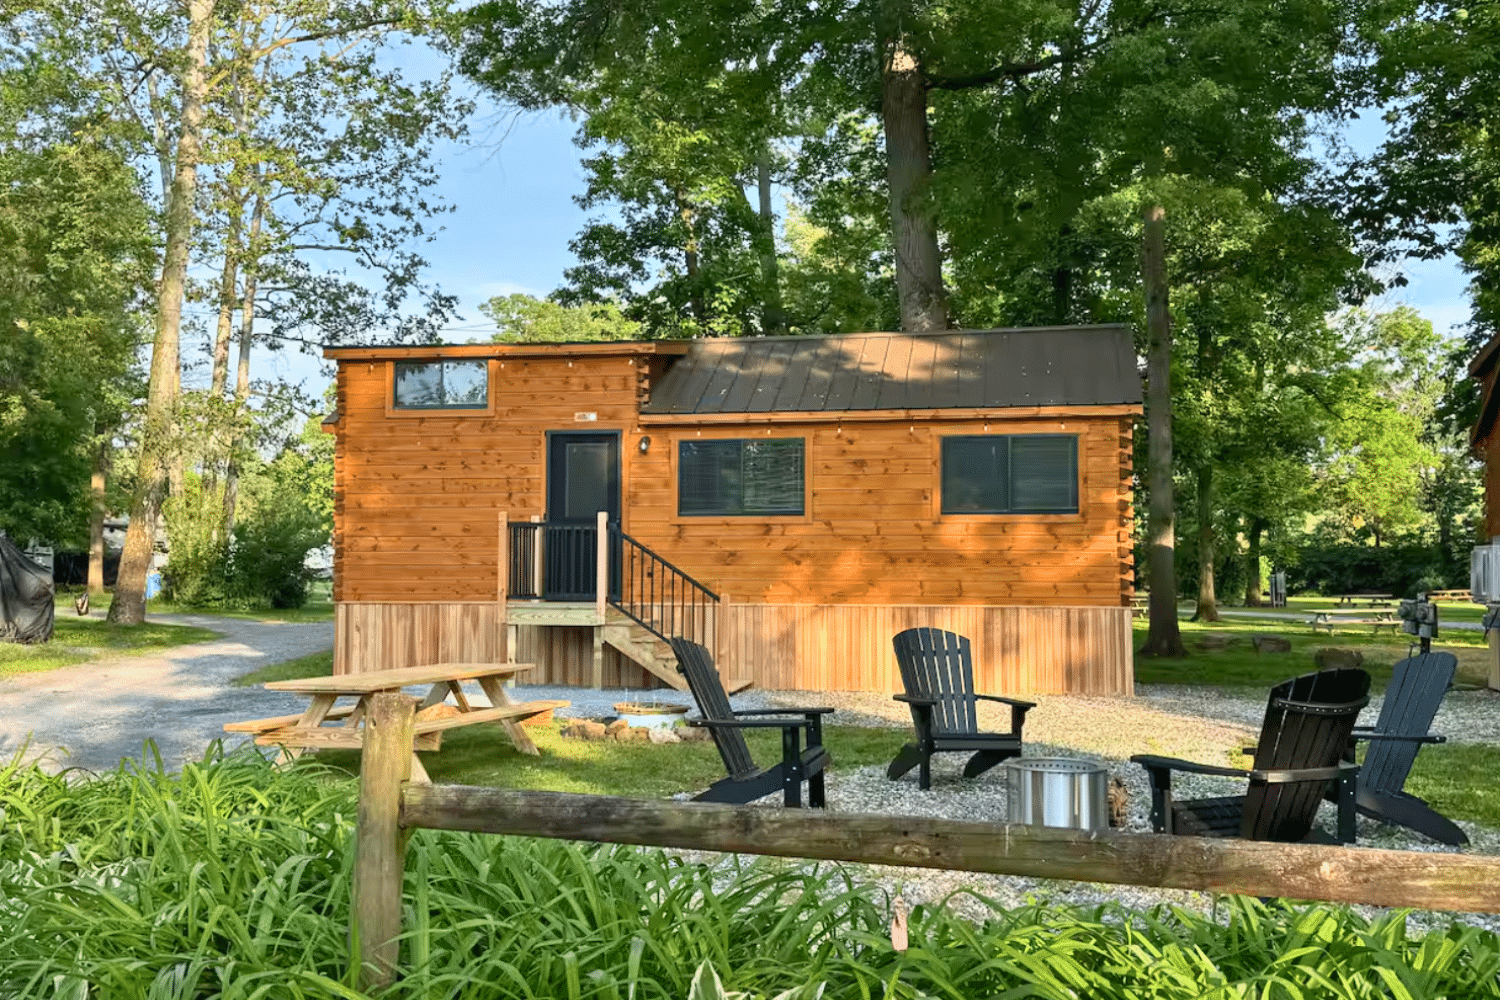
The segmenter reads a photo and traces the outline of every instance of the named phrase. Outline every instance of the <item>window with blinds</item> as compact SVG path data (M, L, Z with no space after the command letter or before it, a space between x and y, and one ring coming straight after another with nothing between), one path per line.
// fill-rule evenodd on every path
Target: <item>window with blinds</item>
M1076 513L1078 509L1078 439L1076 435L1055 435L955 436L942 439L942 514L989 513Z
M396 408L469 409L487 408L488 402L488 363L483 361L395 362L393 404Z
M679 443L678 468L679 490L679 514L685 516L801 516L804 512L804 443L802 438L769 439L748 439L683 441Z

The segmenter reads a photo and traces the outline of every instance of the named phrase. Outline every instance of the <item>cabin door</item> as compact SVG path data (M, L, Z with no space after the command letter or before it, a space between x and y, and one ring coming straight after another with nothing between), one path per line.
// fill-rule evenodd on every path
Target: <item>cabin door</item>
M604 510L612 524L620 521L620 436L618 432L550 432L548 436L547 481L547 534L544 561L545 572L544 593L546 599L564 601L595 600L597 580L597 512ZM618 553L610 552L611 592L617 594L619 578Z

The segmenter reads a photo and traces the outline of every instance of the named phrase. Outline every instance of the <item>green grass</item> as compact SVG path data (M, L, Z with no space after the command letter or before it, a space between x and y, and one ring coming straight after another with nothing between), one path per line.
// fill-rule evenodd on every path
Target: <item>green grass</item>
M1405 791L1425 800L1439 813L1455 820L1467 820L1492 828L1500 828L1500 789L1494 778L1500 771L1500 748L1490 744L1447 743L1426 746L1419 752L1412 772L1405 785Z
M67 616L58 613L51 642L35 645L0 643L0 677L50 670L95 660L107 655L145 653L186 644L213 640L218 634L210 630L191 626L154 623L132 626L114 625L96 617L82 618L74 616L70 607Z
M280 622L300 622L331 621L333 616L332 587L331 582L319 581L309 585L309 601L300 609L272 609L253 611L199 608L171 603L161 598L153 598L147 602L147 614L199 614L253 621ZM68 614L73 614L73 602L82 587L65 587L59 589L55 601L60 616L65 609ZM107 611L112 601L112 593L107 591L102 595L91 597L91 615L101 615Z
M559 722L525 727L540 749L542 757L532 757L517 750L500 727L492 725L462 727L444 732L441 752L421 755L433 782L518 789L571 792L639 798L667 798L682 792L698 792L725 776L724 766L711 740L662 745L640 742L597 742L561 737ZM824 728L824 743L832 749L832 769L888 764L909 735L902 729L832 726ZM758 732L746 735L754 759L766 766L780 758L780 732ZM318 762L357 774L360 755L355 751L322 751L316 755Z
M243 687L256 686L273 681L319 676L328 676L332 674L333 652L330 650L270 665L235 678L231 682L232 686Z
M1137 682L1265 689L1289 677L1313 669L1313 656L1319 648L1334 647L1360 651L1379 691L1389 679L1392 665L1409 654L1411 637L1386 631L1374 636L1366 630L1342 631L1331 637L1325 632L1314 633L1304 620L1279 621L1226 618L1216 623L1180 621L1180 631L1189 655L1184 658L1135 657L1135 674ZM1451 630L1441 633L1437 647L1454 653L1459 659L1458 685L1484 684L1488 673L1488 654L1482 633ZM1250 641L1255 635L1273 635L1291 640L1291 653L1257 653ZM1195 645L1207 635L1227 637L1231 644L1224 650L1203 650ZM1144 619L1134 620L1134 647L1138 650L1145 642L1148 626Z

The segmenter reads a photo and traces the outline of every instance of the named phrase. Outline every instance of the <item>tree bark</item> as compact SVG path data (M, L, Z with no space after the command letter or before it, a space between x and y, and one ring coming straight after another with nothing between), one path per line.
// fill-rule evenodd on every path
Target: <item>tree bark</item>
M1220 621L1220 616L1217 608L1215 590L1215 569L1216 549L1213 523L1214 503L1214 485L1212 462L1206 458L1197 475L1197 497L1199 580L1199 590L1194 618L1200 621Z
M882 64L882 118L886 149L891 221L901 324L903 331L920 332L945 329L950 325L936 226L930 206L924 203L932 172L927 119L926 85L920 64L899 35L884 41Z
M111 444L108 430L100 432L100 439L95 454L91 478L90 540L87 584L88 592L97 597L104 593L104 567L105 549L104 545L105 495Z
M1264 604L1261 586L1261 541L1265 523L1262 518L1252 518L1248 531L1248 546L1247 557L1248 567L1245 603L1246 607L1258 607Z
M158 301L146 413L138 463L138 481L131 509L131 517L108 621L124 624L138 624L144 622L146 585L168 474L178 450L173 438L180 387L179 336L187 266L195 219L195 201L206 78L206 58L216 0L187 0L189 23L182 82L182 99L173 185L167 211L163 267L158 284Z
M779 278L779 265L775 241L775 217L772 202L772 182L770 152L766 148L757 159L758 217L760 226L758 237L764 292L762 308L762 334L781 334L786 332L787 322L782 300Z
M1143 227L1142 268L1149 338L1147 399L1150 500L1147 543L1150 590L1148 637L1140 652L1144 656L1185 657L1178 620L1175 560L1175 513L1172 450L1171 352L1172 348L1166 267L1164 207L1153 200L1142 209Z
M232 420L232 435L229 443L223 503L223 539L232 541L237 512L238 459L242 444L241 424L248 418L248 402L250 391L249 371L253 340L256 295L258 287L256 270L253 264L247 266L245 271L238 348L237 382ZM252 216L247 243L253 249L262 227L265 211L264 197L258 195Z

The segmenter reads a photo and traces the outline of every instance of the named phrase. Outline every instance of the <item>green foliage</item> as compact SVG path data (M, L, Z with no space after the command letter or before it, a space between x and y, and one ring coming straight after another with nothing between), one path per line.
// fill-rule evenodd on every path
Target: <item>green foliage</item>
M493 340L503 343L555 342L560 343L626 340L639 339L642 335L642 324L625 318L618 304L611 302L566 306L550 300L518 293L503 297L494 297L479 306L480 312L495 323L498 331Z
M169 562L163 572L164 598L187 607L209 609L299 608L307 601L309 577L304 565L308 552L326 543L331 529L331 454L309 455L295 447L287 447L271 462L244 470L241 483L243 496L231 538L225 535L223 490L207 488L202 478L192 473L186 478L183 491L169 499L164 511L171 551ZM322 436L309 439L327 450Z
M135 310L148 281L150 218L123 155L108 143L84 138L40 143L24 132L24 122L15 117L34 67L14 68L0 43L0 526L15 536L77 545L87 540L90 473L99 435L115 425L133 393L131 374L139 333Z
M1423 542L1379 546L1308 539L1298 548L1295 560L1286 566L1288 586L1292 590L1334 594L1373 591L1413 598L1420 584L1435 589L1466 588L1469 582L1468 545L1464 545L1462 563L1452 554L1446 554Z
M1038 902L1011 908L986 903L978 922L933 905L913 908L906 951L890 946L888 900L860 880L858 869L774 861L706 864L656 850L417 830L405 855L404 976L380 995L385 1000L439 996L460 1000L555 997L600 1000L789 996L838 1000L999 997L1261 1000L1309 995L1340 1000L1499 996L1500 942L1493 933L1441 919L1431 931L1408 931L1404 911L1368 920L1343 907L1270 904L1228 897L1211 916L1177 909L1077 908ZM279 772L249 748L225 757L214 751L176 775L129 767L83 782L15 765L0 769L0 909L0 991L19 1000L73 996L356 1000L349 933L354 784L313 766Z

